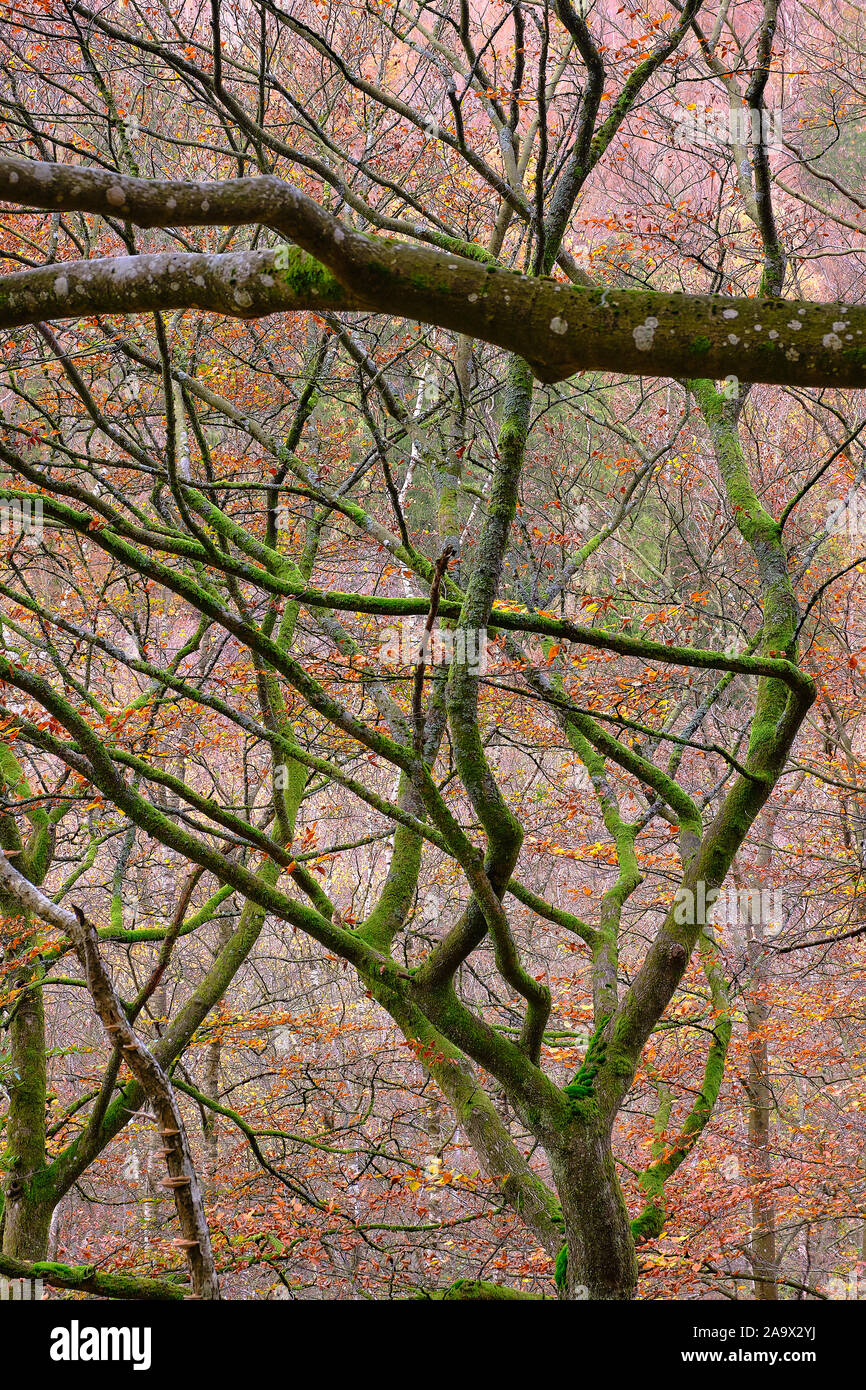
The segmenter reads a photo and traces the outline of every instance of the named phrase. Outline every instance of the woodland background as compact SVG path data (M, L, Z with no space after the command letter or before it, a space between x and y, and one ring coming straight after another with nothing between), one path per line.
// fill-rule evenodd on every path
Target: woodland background
M429 1297L465 1279L555 1298L552 1245L522 1218L435 1078L452 1054L395 1023L348 960L168 845L91 781L83 736L19 671L73 708L147 806L230 862L261 872L351 934L372 920L413 852L394 835L401 771L316 710L237 636L98 537L124 534L268 636L293 619L287 648L325 692L374 728L413 712L418 668L404 643L422 627L436 555L456 536L444 588L471 575L501 453L509 367L501 347L394 315L324 309L252 319L168 307L160 317L97 311L2 331L1 582L0 841L56 906L78 907L98 930L102 958L144 1041L155 1048L233 949L238 959L169 1068L198 1174L226 1299ZM644 1210L647 1170L673 1156L660 1227L637 1245L640 1299L860 1297L866 1280L864 1113L866 524L862 399L856 390L742 383L730 376L716 399L737 400L736 430L756 499L784 528L801 668L818 687L771 794L735 856L725 890L772 894L772 916L742 911L742 896L709 927L645 1048L613 1127L612 1152L630 1218ZM210 5L22 3L0 6L0 142L6 154L154 179L220 179L276 172L351 225L436 245L451 236L528 275L544 265L536 202L553 199L591 66L578 40L587 24L603 66L595 131L681 10L671 3L571 5L239 2ZM864 300L866 14L858 3L724 3L699 6L647 86L630 98L570 213L555 276L607 287L753 296L783 266L771 294L856 305ZM561 1088L581 1065L598 1025L590 935L617 899L619 989L632 982L682 882L676 814L638 772L596 756L556 718L563 699L674 778L711 819L745 759L759 678L491 627L477 701L482 755L523 835L508 916L526 973L551 991L540 1064ZM533 389L519 491L497 598L512 609L643 641L748 657L761 649L764 594L755 555L719 475L718 444L692 381L588 371ZM159 1130L146 1106L100 1140L100 1125L124 1078L63 930L6 902L0 959L0 1161L8 1207L22 1168L14 1106L43 1107L47 1126L26 1174L73 1161L38 1248L5 1235L8 1275L22 1258L170 1282L184 1266ZM0 217L3 274L95 256L275 246L267 227L143 227L120 213L27 208ZM471 892L453 853L426 842L390 950L400 969L416 967L461 917ZM228 562L260 563L251 541L288 555L317 591L425 601L414 613L292 605ZM524 1004L482 940L460 964L460 995L499 1037L517 1038ZM514 1149L547 1184L551 1165L506 1084L478 1063L478 1080ZM434 764L442 800L479 844L480 825L446 728ZM714 1105L684 1146L681 1126L701 1096L721 1020L731 1031ZM237 529L227 532L183 500L194 483ZM780 112L762 149L736 116ZM429 735L447 667L423 672ZM292 761L264 734L285 729L306 761ZM767 90L748 96L768 33ZM526 195L517 216L486 172ZM419 119L370 95L372 86L400 98Z

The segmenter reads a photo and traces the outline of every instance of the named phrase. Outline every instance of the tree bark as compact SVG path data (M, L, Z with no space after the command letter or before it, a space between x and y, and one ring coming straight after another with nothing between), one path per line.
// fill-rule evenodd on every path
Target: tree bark
M569 1145L548 1151L564 1215L567 1255L558 1262L557 1281L562 1297L569 1300L631 1300L634 1296L638 1274L634 1242L625 1201L615 1169L609 1134L592 1126L581 1130Z

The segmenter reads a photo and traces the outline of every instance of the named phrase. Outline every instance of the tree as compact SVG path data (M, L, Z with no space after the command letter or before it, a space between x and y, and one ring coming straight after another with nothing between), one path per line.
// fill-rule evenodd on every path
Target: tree
M145 1102L142 1070L123 1080L115 1047L77 1135L56 1153L48 1146L43 996L54 988L48 967L80 939L44 938L38 920L65 928L48 904L84 886L102 950L119 941L132 1026L185 943L232 904L212 959L146 1053L207 1107L215 1093L182 1078L180 1058L258 948L267 920L304 935L346 966L416 1051L502 1195L552 1260L562 1296L627 1300L638 1282L637 1250L664 1230L666 1185L691 1154L719 1099L732 1027L730 995L711 910L783 775L816 695L801 659L803 552L815 487L857 439L842 392L866 381L863 308L826 294L819 259L811 298L777 221L771 101L778 101L778 4L709 13L699 0L642 11L603 6L379 7L329 15L316 5L226 4L173 20L122 2L97 11L70 0L7 25L4 42L6 150L0 161L5 218L0 323L9 333L2 495L11 508L41 507L43 545L9 547L0 677L7 687L2 899L11 984L4 1250L10 1260L43 1261L55 1206ZM676 153L729 211L733 230L697 218L681 262L659 254L667 233L651 227L613 245L598 276L582 262L577 225L628 186L616 163L672 133L683 77L731 118L731 144ZM655 1145L627 1205L615 1160L614 1131L683 990L702 997L699 1073L671 1131L667 1083L655 1084ZM576 766L587 815L587 918L573 910L571 875L541 884L517 778L552 757L554 787ZM779 396L759 384L824 390L806 399L837 437L775 496L755 436ZM593 1015L573 1075L564 1074L549 974L561 940L575 944ZM166 851L187 877L179 892L169 878L159 925L131 923L125 869L139 846ZM363 818L390 846L360 913L342 877ZM349 803L347 839L328 845L328 890L298 825ZM700 508L718 529L720 612L706 620ZM448 881L449 900L424 917L421 891L434 867ZM132 948L160 942L146 985L136 981ZM70 880L56 882L59 833L77 861ZM110 866L110 925L97 886Z

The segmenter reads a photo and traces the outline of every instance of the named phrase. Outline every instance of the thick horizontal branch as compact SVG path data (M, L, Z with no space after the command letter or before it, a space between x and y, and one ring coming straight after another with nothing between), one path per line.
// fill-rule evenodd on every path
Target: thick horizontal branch
M295 250L294 266L305 263L316 273L299 275L296 280L277 270L278 251L248 251L221 254L176 253L116 257L61 263L0 278L0 327L11 328L52 319L74 319L101 313L126 314L168 309L194 308L236 318L260 318L280 312L364 308L363 302L348 295L342 286L313 261Z
M40 1280L52 1287L80 1292L89 1292L102 1298L117 1299L165 1301L185 1301L189 1286L164 1280L99 1270L92 1265L74 1266L50 1262L29 1263L0 1253L0 1274L5 1278L31 1282Z
M245 318L303 309L366 309L443 327L521 354L543 381L557 381L584 369L659 377L739 379L802 386L863 387L866 383L866 307L772 299L740 299L638 290L592 289L525 277L498 266L424 246L355 232L290 184L274 177L196 183L128 178L117 173L0 157L0 198L21 207L89 212L120 217L140 226L268 225L296 245L276 252L151 256L59 264L0 278L0 327L107 312L130 313L157 308L195 308Z

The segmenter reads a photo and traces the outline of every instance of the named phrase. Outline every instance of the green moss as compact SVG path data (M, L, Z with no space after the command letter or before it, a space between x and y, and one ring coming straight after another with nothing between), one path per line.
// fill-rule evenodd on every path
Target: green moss
M341 293L338 283L326 268L319 262L296 246L285 244L277 249L274 260L274 266L276 270L299 296L312 294L325 295L333 295L335 291Z
M606 1057L607 1045L602 1035L611 1015L607 1013L600 1021L591 1037L583 1063L573 1079L563 1090L572 1102L589 1099L592 1095L595 1078Z
M624 1016L618 1020L607 1050L606 1060L608 1069L613 1075L620 1077L631 1077L634 1070L634 1061L628 1038L628 1018Z
M702 353L708 352L711 347L711 342L706 336L699 336L694 339L690 345L692 351Z
M661 1235L665 1221L665 1213L662 1205L652 1202L646 1206L640 1216L631 1222L632 1235L636 1245L642 1244Z
M465 258L492 265L496 264L494 257L482 247L473 242L463 240L440 233L433 232L428 234L432 243L444 250Z
M568 1263L568 1248L567 1243L561 1247L555 1263L555 1279L556 1285L559 1290L564 1290L566 1286Z
M91 1293L111 1299L162 1301L182 1301L189 1292L188 1285L174 1282L171 1276L159 1279L100 1271L93 1265L72 1266L54 1262L39 1261L31 1263L0 1255L0 1274L8 1278L41 1279L53 1287Z
M457 1281L446 1289L428 1294L422 1294L417 1297L434 1301L498 1301L505 1300L542 1301L545 1295L533 1293L518 1290L489 1281L464 1279Z

